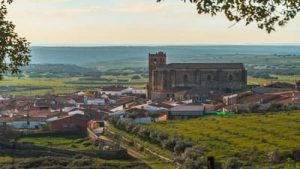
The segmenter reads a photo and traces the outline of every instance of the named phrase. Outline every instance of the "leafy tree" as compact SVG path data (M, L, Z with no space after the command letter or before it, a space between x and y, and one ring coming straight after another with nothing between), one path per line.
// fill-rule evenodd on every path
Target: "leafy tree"
M276 25L282 26L295 17L300 10L300 0L189 0L191 3L195 3L197 7L198 14L209 14L213 17L219 13L224 13L229 21L238 22L242 20L246 21L246 26L253 22L257 23L258 28L264 29L269 33L275 30ZM158 3L164 0L157 0ZM187 0L182 0L186 2Z
M30 51L29 47L30 43L24 38L20 37L19 36L15 31L15 25L10 21L6 20L7 10L7 5L11 4L13 0L0 0L0 6L1 4L0 11L0 74L1 78L4 73L9 73L16 74L20 73L20 68L29 64L30 58Z

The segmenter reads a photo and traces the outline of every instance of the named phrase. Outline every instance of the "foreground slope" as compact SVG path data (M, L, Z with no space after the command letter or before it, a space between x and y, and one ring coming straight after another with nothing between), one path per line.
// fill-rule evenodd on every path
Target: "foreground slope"
M221 117L212 116L197 119L165 122L152 124L148 127L152 128L169 133L169 134L191 139L194 142L206 149L206 154L214 156L218 161L223 162L232 157L236 157L245 163L252 163L260 164L268 162L268 153L278 149L278 150L284 154L290 154L295 149L300 147L300 111L292 112L284 113L286 112L262 114L250 114Z

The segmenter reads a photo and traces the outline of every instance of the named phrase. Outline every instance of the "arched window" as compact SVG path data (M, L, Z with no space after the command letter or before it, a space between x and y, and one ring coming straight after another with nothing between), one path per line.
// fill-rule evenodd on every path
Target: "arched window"
M232 81L233 80L233 76L230 74L228 78L229 81Z
M156 58L154 59L153 60L154 65L158 64L157 63L157 59Z
M185 74L184 77L184 82L187 82L188 80L188 75Z
M211 75L208 75L207 78L208 81L211 81L212 77L211 79Z

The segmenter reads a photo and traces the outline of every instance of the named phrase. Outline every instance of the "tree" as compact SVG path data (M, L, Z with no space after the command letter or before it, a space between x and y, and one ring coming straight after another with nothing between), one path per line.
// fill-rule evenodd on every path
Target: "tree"
M1 4L0 11L0 75L1 79L4 73L8 73L17 74L21 72L20 68L29 64L30 60L30 51L29 47L30 43L24 38L19 36L15 31L15 25L10 21L6 20L7 10L7 5L11 4L13 0L0 0L0 6Z
M229 21L238 22L244 19L246 26L253 22L257 23L258 28L264 29L269 33L275 30L276 25L282 26L295 17L300 10L300 0L189 0L191 3L195 3L197 6L197 10L199 14L209 14L214 17L218 13L224 13ZM157 0L158 3L164 0ZM182 0L185 2L187 0Z

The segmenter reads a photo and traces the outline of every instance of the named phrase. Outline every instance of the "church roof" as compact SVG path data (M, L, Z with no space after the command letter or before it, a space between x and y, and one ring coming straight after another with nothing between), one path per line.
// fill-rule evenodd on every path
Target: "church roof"
M243 63L172 63L170 64L162 65L157 68L170 69L242 69L244 70L245 68Z

